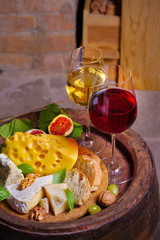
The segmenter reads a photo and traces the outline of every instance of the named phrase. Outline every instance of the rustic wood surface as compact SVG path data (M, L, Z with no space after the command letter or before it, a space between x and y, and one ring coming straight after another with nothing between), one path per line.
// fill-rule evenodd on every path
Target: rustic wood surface
M17 216L5 217L7 216L5 210L0 212L0 227L6 239L14 239L9 237L10 233L16 237L16 239L40 239L58 239L91 239L124 240L124 239L131 240L151 240L157 225L159 217L159 204L158 183L154 161L150 152L146 144L141 137L131 130L127 130L126 132L117 135L117 153L123 156L128 166L132 168L131 174L133 175L132 181L128 184L121 187L120 194L114 204L95 215L90 216L88 215L76 220L62 223L47 223L32 221L21 219ZM79 110L69 110L73 119L85 124L85 119L84 112ZM36 128L37 113L33 113L25 117L34 119ZM106 151L110 149L110 139L107 134L103 134L108 141L108 145ZM99 134L101 134L93 128L91 129Z
M120 17L115 15L111 15L97 14L90 13L90 6L91 0L86 0L85 3L83 13L83 28L82 45L85 46L90 46L94 47L101 48L102 54L105 61L109 60L111 61L119 59L119 51L120 30Z
M135 89L140 90L158 90L159 84L159 73L160 51L160 13L159 15L160 7L160 1L154 0L122 0L121 30L121 42L120 63L130 68L133 75L133 80Z

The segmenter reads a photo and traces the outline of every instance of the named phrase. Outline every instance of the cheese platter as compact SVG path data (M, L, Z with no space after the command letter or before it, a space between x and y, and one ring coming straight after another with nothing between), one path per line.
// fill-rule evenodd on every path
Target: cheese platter
M98 157L88 149L78 146L78 156L86 155L99 161L102 172L102 178L97 190L91 193L90 197L83 205L77 206L70 211L65 211L57 215L53 215L52 210L40 221L29 219L29 214L22 214L15 211L10 206L7 201L0 201L0 226L5 237L12 240L11 234L16 236L17 238L30 239L30 237L45 239L46 237L49 239L64 239L82 239L85 237L88 239L102 239L106 237L113 240L115 235L117 240L123 239L118 230L123 227L125 235L122 235L130 239L139 240L138 235L140 231L146 240L153 235L153 229L155 229L158 221L158 205L156 200L158 199L158 186L155 168L154 161L150 152L142 138L133 131L129 130L117 136L117 154L123 155L123 163L126 167L126 174L130 174L132 176L132 180L128 183L121 184L119 187L119 193L114 203L108 207L102 207L101 211L95 214L91 215L88 213L88 209L91 204L97 204L97 199L100 193L107 188L108 184L107 162L102 161L103 156L109 155L111 151L110 140L110 136L106 134L101 133L92 126L91 130L99 134L102 134L108 142L106 150ZM17 119L30 119L34 128L37 128L38 124L37 120L41 111L33 111L33 112L18 116ZM83 124L85 123L85 115L83 111L68 109L70 115L73 120ZM146 203L145 207L151 212L148 218L150 225L147 229L144 227L138 227L139 222L145 217L144 203ZM132 223L130 220L136 218L136 222ZM154 198L151 197L151 192L154 193ZM0 124L3 125L12 120L6 122ZM131 229L129 234L127 228ZM1 137L1 143L4 141Z

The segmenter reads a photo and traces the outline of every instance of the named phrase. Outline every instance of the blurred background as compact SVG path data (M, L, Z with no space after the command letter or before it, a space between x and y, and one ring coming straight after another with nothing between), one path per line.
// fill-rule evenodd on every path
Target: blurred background
M70 56L73 49L82 45L97 47L101 49L105 63L119 63L130 68L132 73L138 104L138 117L132 128L145 139L153 154L156 164L159 181L160 182L160 104L160 91L159 87L160 79L160 0L117 0L113 1L101 0L30 0L0 0L0 118L4 118L10 116L16 116L33 110L45 106L50 103L62 101L61 105L67 107L78 108L67 96L65 88L67 77Z

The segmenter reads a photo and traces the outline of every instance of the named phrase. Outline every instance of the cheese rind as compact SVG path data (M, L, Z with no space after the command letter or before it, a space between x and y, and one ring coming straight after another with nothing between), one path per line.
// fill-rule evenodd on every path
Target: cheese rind
M39 203L40 199L41 199L45 196L45 192L43 188L43 186L47 184L51 184L53 180L53 175L50 175L42 177L36 179L36 180L32 185L28 187L23 190L18 190L18 188L19 184L14 184L6 187L7 190L9 191L10 195L8 199L8 202L13 209L20 213L25 214L27 213Z
M21 170L17 168L17 167L5 154L1 153L0 156L0 180L2 187L5 187L10 185L13 184L19 183L24 177Z
M44 186L46 193L48 199L53 212L56 215L60 214L60 213L65 211L69 209L68 201L67 197L67 193L66 191L67 187L66 183L61 183L63 184L58 184L46 185Z

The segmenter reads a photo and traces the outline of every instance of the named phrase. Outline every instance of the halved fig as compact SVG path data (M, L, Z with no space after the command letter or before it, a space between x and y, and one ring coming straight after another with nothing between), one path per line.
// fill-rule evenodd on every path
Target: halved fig
M30 129L32 130L28 130L27 132L33 135L37 135L38 133L38 135L41 134L47 134L45 132L39 129Z
M61 114L58 115L58 116L54 118L48 127L48 131L50 134L57 135L66 136L71 137L73 133L74 129L74 126L72 120L68 116Z

